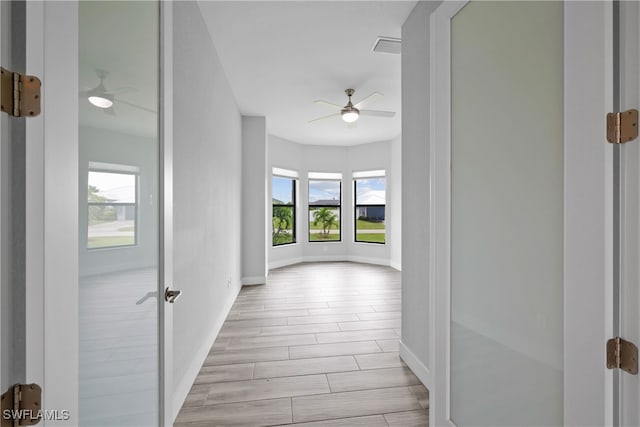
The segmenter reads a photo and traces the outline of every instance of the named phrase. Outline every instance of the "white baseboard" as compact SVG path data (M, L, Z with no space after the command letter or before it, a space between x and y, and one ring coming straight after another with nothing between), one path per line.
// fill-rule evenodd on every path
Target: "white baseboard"
M293 258L275 261L269 262L269 270L287 266L292 265L298 264L304 262L304 258L302 257L295 257L297 258Z
M349 261L348 256L342 255L326 255L324 256L303 256L303 262L330 262Z
M431 374L429 370L412 351L407 348L405 344L400 340L399 347L399 353L401 358L405 363L418 378L425 386L428 390L432 391L433 379Z
M269 263L269 270L305 262L354 262L386 266L390 266L400 271L400 265L393 265L389 260L378 258L367 257L348 255L347 256L341 255L330 255L326 256L307 256L275 261ZM245 285L244 280L243 278L243 285ZM255 278L247 278L251 280ZM251 283L245 283L248 285Z
M244 286L265 285L267 282L267 278L264 276L250 276L248 277L243 277L241 280L242 285Z
M384 259L368 257L356 256L351 255L347 257L348 262L349 261L354 262L371 264L378 265L388 266L390 265L390 261L388 259Z
M174 421L186 399L192 386L214 343L229 313L232 306L238 296L237 292L234 298L230 298L226 305L217 318L214 325L206 339L202 343L200 347L194 352L190 365L182 379L175 385L173 393L173 415Z
M393 260L391 260L389 265L393 268L399 271L402 271L401 262Z

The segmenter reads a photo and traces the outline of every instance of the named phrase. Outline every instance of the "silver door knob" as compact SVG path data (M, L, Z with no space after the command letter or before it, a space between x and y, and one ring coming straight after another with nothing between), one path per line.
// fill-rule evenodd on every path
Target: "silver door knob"
M165 301L170 303L174 303L180 296L182 291L178 290L171 290L168 286L165 290Z

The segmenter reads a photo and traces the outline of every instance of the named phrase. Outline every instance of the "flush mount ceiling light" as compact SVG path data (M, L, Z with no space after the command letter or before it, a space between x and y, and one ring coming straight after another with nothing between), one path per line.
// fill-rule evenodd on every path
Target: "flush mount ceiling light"
M345 92L348 97L348 103L344 107L330 102L318 100L314 103L327 105L331 107L341 110L337 113L336 113L311 120L309 123L315 122L332 117L341 116L344 122L349 123L354 123L361 115L383 117L391 118L395 116L395 112L388 111L368 110L361 109L367 104L371 103L377 98L382 96L382 94L375 92L366 97L355 105L352 102L351 98L355 91L356 90L350 88L345 90Z

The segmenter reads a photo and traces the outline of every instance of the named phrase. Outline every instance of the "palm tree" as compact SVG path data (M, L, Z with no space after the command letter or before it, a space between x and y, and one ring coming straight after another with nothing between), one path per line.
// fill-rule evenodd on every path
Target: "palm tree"
M313 215L314 219L313 224L317 226L320 222L323 228L323 236L328 239L329 232L332 226L338 226L337 221L337 217L335 213L333 213L331 209L326 207L324 207L314 211Z
M292 209L287 207L279 206L273 206L273 216L272 220L273 224L273 230L272 237L273 243L278 243L279 236L282 230L287 230L291 225L293 221L292 216Z

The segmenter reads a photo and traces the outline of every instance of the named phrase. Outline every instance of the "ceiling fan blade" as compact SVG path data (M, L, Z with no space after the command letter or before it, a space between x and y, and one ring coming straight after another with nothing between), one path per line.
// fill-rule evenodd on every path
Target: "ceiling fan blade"
M115 101L138 109L152 113L156 113L158 112L154 110L146 107L131 103L120 99L116 99Z
M396 113L394 112L389 111L369 110L360 110L360 115L368 116L385 117L389 118L394 117Z
M361 109L370 104L374 102L378 99L384 95L378 92L373 92L373 93L369 95L360 101L356 104L355 105L356 108Z
M317 118L309 121L308 123L312 123L325 119L329 118L334 117L340 116L341 113L335 113L333 114Z
M136 92L137 90L136 88L132 87L122 87L111 90L108 90L107 93L115 95L120 94L132 92Z
M313 102L316 104L320 104L328 106L335 108L341 109L344 107L327 101L319 100L317 100Z

